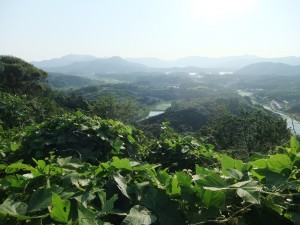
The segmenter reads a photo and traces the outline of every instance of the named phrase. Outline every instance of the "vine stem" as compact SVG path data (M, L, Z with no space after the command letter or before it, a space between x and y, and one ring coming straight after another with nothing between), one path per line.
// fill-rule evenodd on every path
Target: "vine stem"
M193 225L199 225L211 222L214 223L226 223L232 220L239 214L243 212L254 205L255 204L250 204L246 206L233 213L230 217L220 220L216 219L217 220L208 220L192 224Z

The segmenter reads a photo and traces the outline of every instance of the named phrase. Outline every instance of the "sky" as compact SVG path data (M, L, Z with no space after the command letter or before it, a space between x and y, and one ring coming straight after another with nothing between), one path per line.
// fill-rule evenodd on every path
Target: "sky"
M140 57L157 57L163 59L175 59L188 56L220 57L242 55L247 54L267 57L300 56L300 0L294 0L42 0L0 0L0 55L13 55L24 59L28 61L54 58L69 54L87 54L102 57L118 56L135 58Z

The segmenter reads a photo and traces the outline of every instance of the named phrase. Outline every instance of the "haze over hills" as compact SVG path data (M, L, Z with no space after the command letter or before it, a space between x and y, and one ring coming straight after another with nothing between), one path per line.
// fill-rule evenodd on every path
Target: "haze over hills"
M296 66L281 63L263 62L259 63L257 63L251 64L240 69L234 72L234 74L254 75L300 75L300 65Z
M116 56L111 58L103 59L95 59L91 61L88 61L74 62L70 64L58 67L45 68L46 71L51 72L57 72L66 74L81 75L85 74L102 73L127 73L147 70L147 67L141 64L140 64L129 62L121 58L121 57Z
M145 72L159 72L166 73L170 72L203 73L214 73L216 74L224 71L231 72L235 71L236 74L288 74L297 74L298 68L292 66L300 65L300 57L263 58L249 55L226 57L216 58L212 58L195 56L182 58L171 61L160 60L159 58L130 58L124 59L118 56L107 58L98 58L94 56L86 55L79 55L71 54L58 58L31 62L36 66L49 72L53 72L76 75L90 74L99 73L97 74L120 73Z
M91 61L99 58L94 56L88 55L70 54L57 58L55 58L46 60L38 61L32 61L31 63L40 68L46 68L63 66L76 62L80 62Z
M164 68L171 67L188 67L190 66L206 68L224 68L228 71L234 71L250 64L264 62L283 63L291 65L300 65L300 57L296 57L292 56L275 58L264 58L245 54L241 56L231 56L227 57L213 58L196 56L192 56L176 59L178 60L162 60L158 58L127 58L126 60L133 62L140 63L150 67L160 67Z

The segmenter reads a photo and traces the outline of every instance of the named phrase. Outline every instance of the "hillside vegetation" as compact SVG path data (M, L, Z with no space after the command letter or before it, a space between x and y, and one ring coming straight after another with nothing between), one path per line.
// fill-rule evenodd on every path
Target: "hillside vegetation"
M174 103L166 113L169 123L162 120L155 124L145 124L138 122L134 104L141 104L140 92L138 88L131 92L129 87L115 90L137 97L134 103L125 96L121 99L109 91L103 95L100 88L90 87L90 91L85 93L90 99L77 95L83 89L72 91L68 94L50 89L44 82L47 74L20 59L9 56L0 56L0 224L76 224L81 225L112 224L137 225L144 224L165 225L198 224L259 225L268 224L281 225L300 224L300 168L300 144L295 137L291 137L284 120L256 108L247 98L230 97L198 99ZM187 124L194 129L186 133L178 133L176 121L180 124L180 116L171 116L172 112L194 112L193 108L197 109L196 114L201 117L186 116L194 123ZM150 98L162 98L167 91L164 87L158 95ZM178 92L174 89L175 97L170 94L169 99L183 100L177 96ZM100 98L92 98L91 93L98 93ZM181 93L196 94L183 89Z

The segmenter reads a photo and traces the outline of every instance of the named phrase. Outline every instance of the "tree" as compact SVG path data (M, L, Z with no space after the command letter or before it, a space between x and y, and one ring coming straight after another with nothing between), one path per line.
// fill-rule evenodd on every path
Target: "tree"
M29 94L35 92L42 87L38 82L47 77L47 73L37 68L23 60L19 58L11 56L0 56L0 90L6 92L17 94Z
M111 94L100 97L93 105L92 108L93 113L100 117L104 119L108 119L119 120L126 123L131 122L133 122L134 118L136 118L136 105L134 101L129 99L120 102L115 95Z
M200 130L200 136L206 139L206 141L215 145L219 150L231 150L236 151L239 156L250 156L256 152L267 153L271 150L275 150L276 146L280 146L288 142L290 136L290 132L287 127L286 121L277 115L260 110L250 110L240 109L240 113L237 115L232 114L225 108L219 108L219 112L211 118L208 125Z

